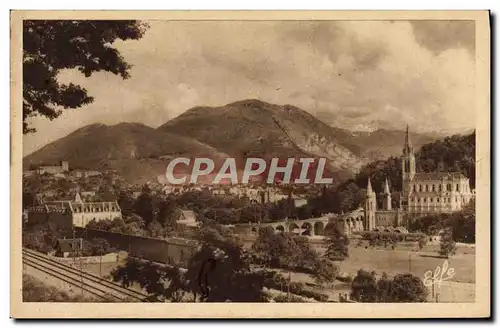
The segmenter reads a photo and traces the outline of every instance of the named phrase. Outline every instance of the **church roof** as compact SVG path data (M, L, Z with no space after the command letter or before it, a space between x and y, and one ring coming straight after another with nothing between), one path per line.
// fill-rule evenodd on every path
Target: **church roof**
M468 179L462 173L458 172L428 172L430 173L424 172L420 172L415 174L413 181L428 181L433 180L462 179Z

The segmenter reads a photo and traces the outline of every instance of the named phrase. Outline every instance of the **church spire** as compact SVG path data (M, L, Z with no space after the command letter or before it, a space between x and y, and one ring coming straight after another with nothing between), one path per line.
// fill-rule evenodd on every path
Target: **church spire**
M369 195L373 193L373 189L372 189L370 177L368 179L367 192L368 196Z
M405 153L409 153L413 152L413 150L409 135L409 126L407 123L407 127L405 137L405 142L404 149Z
M384 206L385 210L392 210L392 202L391 195L390 191L387 177L386 176L384 191Z

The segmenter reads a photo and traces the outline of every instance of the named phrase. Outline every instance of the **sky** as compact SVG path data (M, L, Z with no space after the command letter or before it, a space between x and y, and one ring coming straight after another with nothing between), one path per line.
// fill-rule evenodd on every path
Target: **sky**
M150 21L150 27L143 38L137 41L116 41L113 45L132 66L129 79L125 80L110 73L98 72L87 78L75 70L63 70L59 76L60 82L82 84L95 99L93 103L80 108L67 110L58 118L51 121L42 117L35 117L28 122L38 131L23 138L23 151L25 155L86 125L100 123L111 125L123 122L137 122L156 127L196 106L218 106L244 99L257 99L281 105L292 104L309 112L331 125L356 131L372 131L378 129L404 129L408 123L415 132L462 132L475 127L475 30L474 21L208 21Z

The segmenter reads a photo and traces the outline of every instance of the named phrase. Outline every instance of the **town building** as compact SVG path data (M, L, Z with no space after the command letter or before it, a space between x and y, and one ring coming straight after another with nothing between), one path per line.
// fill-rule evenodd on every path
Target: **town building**
M52 201L44 202L41 205L28 208L28 223L32 224L48 222L67 227L85 227L90 221L94 220L98 221L107 219L112 220L116 218L122 218L121 209L116 201L108 202L87 202L83 201L79 193L77 193L74 200L66 201Z
M77 170L73 170L72 175L77 178L85 178L97 176L101 176L102 174L102 172L95 170L85 170L79 169Z
M38 174L42 174L46 173L51 174L61 174L69 171L69 165L68 161L62 161L61 160L60 165L47 165L39 166L37 170Z

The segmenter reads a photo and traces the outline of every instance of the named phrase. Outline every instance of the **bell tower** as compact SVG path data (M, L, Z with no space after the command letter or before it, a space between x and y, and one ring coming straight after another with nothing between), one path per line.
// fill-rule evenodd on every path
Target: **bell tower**
M400 207L404 210L406 210L408 205L408 198L410 191L410 184L413 179L415 175L416 171L415 157L413 147L410 140L409 133L409 126L407 125L405 137L405 142L401 158L402 172L402 194L400 198Z

